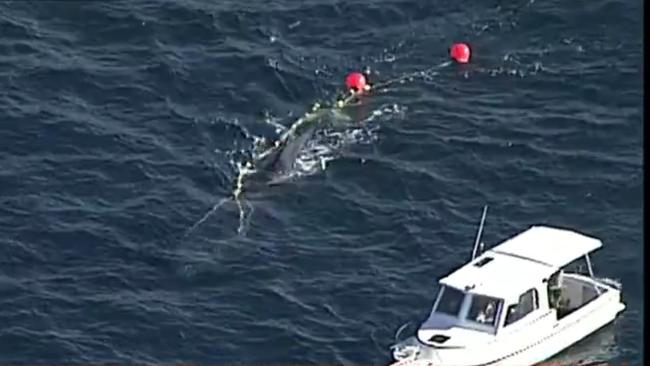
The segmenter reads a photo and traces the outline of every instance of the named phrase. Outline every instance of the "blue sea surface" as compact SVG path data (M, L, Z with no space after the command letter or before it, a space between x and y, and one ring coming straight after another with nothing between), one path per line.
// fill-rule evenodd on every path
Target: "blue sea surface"
M568 362L593 360L641 366L643 353L643 137L642 0L567 1L283 0L259 1L115 0L107 1L0 1L0 364L160 363L243 364L388 364L396 330L405 322L419 323L429 314L438 279L469 260L483 204L490 205L483 237L488 248L536 223L569 228L603 239L604 247L592 257L597 274L622 280L626 310L617 321L557 357ZM426 73L383 90L344 110L347 120L320 132L299 159L296 176L284 184L259 190L236 202L231 199L240 164L261 137L272 140L316 102L331 102L342 89L346 73L369 66L377 83L427 69ZM473 52L470 64L441 66L453 42L469 42Z

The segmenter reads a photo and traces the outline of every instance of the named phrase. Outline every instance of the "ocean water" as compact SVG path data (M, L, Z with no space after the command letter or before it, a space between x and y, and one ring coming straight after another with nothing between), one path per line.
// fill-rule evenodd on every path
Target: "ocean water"
M592 258L598 274L622 280L627 308L618 321L557 357L566 362L590 360L641 365L643 356L642 21L641 0L468 2L411 0L125 1L0 1L0 302L0 363L45 363L358 364L386 364L396 331L403 323L422 321L429 311L439 278L468 260L483 205L490 205L483 238L488 247L536 223L575 229L603 239L604 247ZM330 102L341 89L346 73L368 66L378 82L426 69L430 72L371 96L344 111L349 120L322 131L300 157L296 176L285 184L254 192L237 203L230 199L240 163L262 136L271 140L316 102ZM474 53L470 64L443 66L450 44L468 41Z

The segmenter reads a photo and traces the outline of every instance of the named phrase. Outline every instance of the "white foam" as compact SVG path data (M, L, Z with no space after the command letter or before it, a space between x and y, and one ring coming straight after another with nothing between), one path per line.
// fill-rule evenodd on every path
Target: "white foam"
M396 114L400 115L404 113L404 109L396 104L391 104L379 108L372 111L366 119L355 123L355 127L342 130L332 129L325 129L318 132L313 140L312 139L298 156L296 161L294 170L290 173L292 177L312 175L327 169L329 162L335 160L346 146L365 144L369 144L377 140L377 131L379 127L378 123L367 124L367 122L371 122L383 117Z
M281 180L286 181L296 178L312 175L326 170L330 162L336 159L347 146L363 144L369 144L377 140L377 132L379 125L376 121L396 116L403 117L406 109L398 104L385 104L371 111L366 118L359 121L353 121L351 117L343 111L336 110L329 114L329 118L335 119L334 127L319 129L314 136L304 147L297 157L292 170L284 174ZM253 141L253 151L240 151L240 155L257 158L274 142L262 137L246 133ZM237 170L238 180L255 171L251 167L247 167L243 162L231 156L230 163ZM278 134L285 132L291 128L278 124L279 119L266 114L265 122L275 127ZM341 124L345 125L342 129Z

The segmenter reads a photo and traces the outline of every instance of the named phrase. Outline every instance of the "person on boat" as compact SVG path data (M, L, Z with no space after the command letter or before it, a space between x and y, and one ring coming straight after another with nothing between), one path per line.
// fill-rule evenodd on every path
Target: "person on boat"
M478 317L477 315L476 321L482 323L486 323L488 324L493 322L494 320L495 313L496 309L496 307L493 301L489 301L483 310L483 311L479 312Z

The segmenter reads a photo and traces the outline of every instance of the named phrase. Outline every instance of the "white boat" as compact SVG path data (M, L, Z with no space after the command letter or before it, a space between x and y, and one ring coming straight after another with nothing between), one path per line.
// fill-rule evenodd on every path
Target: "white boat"
M416 334L392 346L393 366L460 366L499 365L526 366L543 362L613 321L626 308L621 299L621 286L618 281L594 277L589 254L603 246L600 240L570 230L545 226L533 226L477 256L477 249L485 215L484 210L471 261L439 280L439 290L429 316L420 326ZM586 264L587 274L569 269L582 261Z

